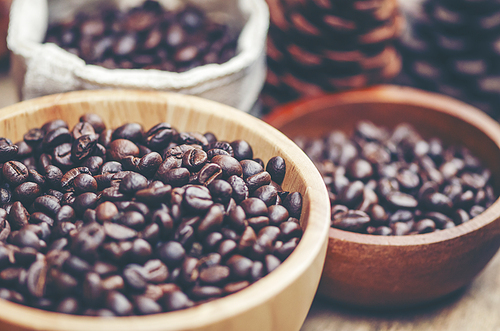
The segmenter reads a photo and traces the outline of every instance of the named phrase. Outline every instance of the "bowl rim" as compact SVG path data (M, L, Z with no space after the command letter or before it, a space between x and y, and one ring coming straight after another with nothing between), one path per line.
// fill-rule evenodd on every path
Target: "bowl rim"
M475 107L448 96L411 87L387 84L323 95L316 97L291 102L273 109L271 113L262 119L278 129L284 124L305 113L340 105L370 103L388 103L424 107L456 118L465 122L481 131L500 149L500 124ZM329 228L329 241L337 240L353 242L358 244L380 246L416 246L434 244L455 239L466 234L472 233L489 224L499 219L498 212L500 208L500 196L492 205L479 215L464 223L452 228L430 233L401 236L381 236L351 232L335 228Z
M195 329L216 324L255 308L265 302L272 301L275 296L284 291L292 284L297 281L319 256L326 254L329 223L330 205L327 192L320 174L302 150L283 134L268 124L250 115L226 105L198 97L166 92L130 90L85 90L51 95L22 102L0 109L0 128L2 121L17 116L23 116L27 119L33 114L42 109L54 107L59 114L64 105L98 103L103 105L130 101L137 102L150 102L165 105L187 107L199 113L209 114L251 128L254 133L260 134L265 133L266 139L275 144L275 148L288 156L293 155L296 159L291 160L296 168L300 165L301 173L308 184L305 190L307 205L309 211L308 224L299 244L289 257L273 272L241 291L195 307L183 310L144 316L119 317L107 319L85 316L69 315L37 309L0 299L0 319L18 327L35 330L108 330L112 329L131 330L181 330ZM320 270L318 270L318 283Z

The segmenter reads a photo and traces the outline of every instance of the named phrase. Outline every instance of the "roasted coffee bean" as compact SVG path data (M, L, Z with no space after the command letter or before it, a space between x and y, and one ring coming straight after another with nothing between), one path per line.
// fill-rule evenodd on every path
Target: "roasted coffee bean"
M67 205L63 205L65 206L61 206L61 207L55 218L56 223L57 222L72 222L74 221L76 217L74 209L71 206Z
M193 16L193 12L200 13L200 11L189 6L177 14L169 12L165 12L157 2L147 1L141 8L133 8L127 13L114 14L109 11L101 15L88 16L80 15L73 24L61 26L56 25L50 26L47 35L47 41L55 42L69 51L77 54L89 63L101 65L110 68L149 68L164 69L172 71L184 71L202 61L198 65L208 63L222 63L235 55L236 39L230 36L227 29L221 29L219 25L210 23L204 15L198 14ZM160 22L168 27L164 35L159 28ZM168 53L162 48L165 43L169 49ZM80 119L91 121L93 118L85 117ZM107 26L112 26L111 33L107 30ZM210 49L215 49L212 53L207 53ZM213 53L213 57L206 56ZM152 11L149 7L155 7Z
M221 225L224 219L224 215L222 210L217 206L213 205L208 211L198 226L198 237L202 238L211 232L218 229Z
M118 316L127 316L132 314L133 310L133 306L126 296L121 293L117 291L111 291L106 294L105 306L112 311Z
M247 180L247 178L262 172L264 171L264 168L258 163L250 159L245 159L240 161L240 164L242 168L243 179Z
M95 134L95 131L93 127L89 123L83 122L78 122L73 128L71 132L73 136L74 139L78 139L82 136L87 135L91 135Z
M139 172L145 176L149 178L151 177L157 172L158 168L163 161L160 154L156 152L152 152L145 154L140 160L138 166Z
M346 212L337 213L332 221L332 226L340 228L344 230L355 231L360 231L367 225L370 220L369 216L365 213L361 211L350 210Z
M202 186L195 186L197 185L188 187L185 191L183 202L185 206L188 210L192 210L198 212L202 212L208 210L213 204L212 197L209 190Z
M217 164L213 163L208 163L199 171L198 175L198 179L199 183L206 186L210 184L213 180L221 178L223 174L222 168Z
M268 212L268 209L265 203L261 200L257 198L248 198L244 200L243 200L240 205L243 209L244 210L247 217L248 218L258 216L266 216Z
M82 115L79 119L80 122L89 123L93 128L95 132L96 133L100 133L106 129L106 126L103 120L99 115L90 113L87 113Z
M4 179L11 185L16 186L21 184L28 180L29 172L26 166L22 163L18 161L9 161L4 163L2 169L2 174Z
M103 316L156 313L161 311L184 308L241 290L273 269L294 250L302 233L298 222L281 203L293 193L283 191L263 168L261 160L252 160L252 147L243 141L217 142L214 136L192 132L180 133L170 126L161 124L144 135L138 125L125 125L115 131L107 130L99 116L94 115L81 120L69 133L74 144L80 143L100 129L100 137L91 137L96 148L87 154L81 144L76 146L77 154L71 155L71 145L69 141L56 146L51 154L43 154L38 161L25 164L11 159L2 164L2 177L12 174L13 178L0 188L0 201L5 209L0 208L0 241L8 244L0 245L0 279L4 285L19 289L26 297L5 292L13 302L28 302L35 307L64 313ZM57 130L64 136L68 125L55 121L44 126L47 133ZM22 142L21 154L37 153L36 136L32 145ZM250 181L254 197L248 198L250 190L243 177ZM158 153L141 144L148 144L148 136L151 147L157 148ZM268 260L267 266L251 259ZM46 142L45 149L49 153L52 145ZM209 157L209 151L221 151ZM288 205L296 208L292 198ZM271 227L268 212L274 223ZM276 254L274 259L265 255ZM138 150L142 158L135 156Z
M201 169L208 160L206 152L202 150L198 149L195 148L190 150L185 153L184 152L183 158L182 165L188 169L193 172L195 172Z
M42 144L44 151L48 152L55 148L55 147L65 143L70 143L72 136L67 127L59 127L52 130L46 132L42 141Z
M142 140L144 133L142 125L138 123L127 123L117 128L113 131L112 138L113 140L120 139L124 139L138 143Z
M300 219L300 217L302 209L302 195L298 192L293 192L289 194L286 197L283 201L283 205L289 212L290 216L295 218Z
M251 194L252 198L253 197L259 198L260 200L264 201L267 206L275 205L277 200L277 197L278 193L275 187L271 185L262 185Z
M259 261L255 261L252 266L252 268L250 274L252 281L256 281L260 279L264 276L264 267L263 263Z
M267 272L268 273L269 273L275 270L281 263L281 261L276 257L273 255L269 254L265 256L265 265Z
M93 209L96 207L98 198L96 194L92 192L86 192L77 196L73 204L73 207L76 213L81 215L87 209Z
M158 252L160 260L165 263L169 267L173 267L177 266L181 263L185 256L185 250L179 242L171 241L164 244L159 248Z
M220 244L217 252L220 254L222 259L224 259L228 258L231 254L235 253L238 247L238 246L235 241L234 241L230 239L225 239L227 240L223 240Z
M185 168L181 167L182 168L177 168L171 169L165 172L160 178L164 183L172 186L173 187L180 187L187 184L189 182L190 174L189 170Z
M254 262L250 259L241 255L234 255L229 259L227 260L226 264L230 270L230 275L235 279L247 279L249 276Z
M230 269L226 266L215 265L217 266L208 267L202 270L199 275L200 280L201 284L210 285L214 285L216 286L221 284L229 277L230 273Z
M80 307L79 303L77 299L73 297L68 297L64 299L57 305L56 310L58 312L68 314L76 314L78 311Z
M13 230L17 230L22 228L27 224L28 224L29 217L29 213L28 212L21 202L17 201L13 203L13 204L8 215L8 219Z
M230 144L233 150L234 156L238 161L243 161L241 160L250 159L250 161L253 157L253 150L250 144L244 140L235 140Z
M94 177L88 174L79 174L79 175L75 177L73 181L73 185L72 185L75 191L75 194L79 194L87 192L96 192L97 190L97 183Z
M16 157L20 159L26 158L30 156L33 152L33 147L29 145L24 141L20 141L15 144L18 148Z
M237 203L241 203L241 202L249 197L249 191L248 187L245 182L242 178L235 175L230 177L229 177L227 181L231 186L233 190L233 196L232 196Z
M467 221L474 215L478 215L496 199L490 180L490 171L482 167L478 159L471 155L466 147L444 146L440 139L432 138L427 142L408 124L398 125L392 132L365 121L359 123L351 139L341 132L336 131L316 140L297 138L299 144L316 164L327 186L332 204L331 225L345 230L380 235L405 235L431 232L437 230L450 228ZM288 196L283 200L283 206L287 207ZM485 199L487 189L489 197Z
M13 144L11 140L2 137L1 139L0 137L0 162L10 161L11 160L17 155L18 151L18 146Z
M123 160L127 156L139 156L139 149L136 144L129 140L125 139L116 139L111 142L107 150L109 159L115 161L119 161Z
M129 240L134 238L137 236L137 232L134 230L122 225L114 223L108 222L104 222L103 227L104 231L108 237L114 240L120 241L125 240Z
M32 204L36 198L42 194L42 189L39 184L32 182L24 182L15 188L14 193L14 198L20 201L24 204L28 206Z
M167 266L158 259L153 259L145 263L143 267L143 273L147 281L155 284L159 284L164 282L168 277L169 272Z
M138 191L147 187L148 183L147 178L138 173L133 172L128 174L120 181L119 189L120 191L121 192L125 194L132 194Z
M224 180L214 180L208 185L208 189L209 189L213 200L216 202L223 203L223 204L227 203L231 199L233 192L232 186L226 181Z
M145 296L138 296L134 297L134 304L136 308L135 308L140 315L143 315L154 314L162 312L162 307L154 300Z
M96 223L92 223L81 228L78 233L73 239L72 245L71 249L74 254L88 260L94 258L97 253L97 248L101 245L105 238L106 234L104 228Z
M28 131L28 132L24 134L23 138L26 143L32 146L36 146L40 143L42 142L45 133L43 129L37 128L33 128Z
M83 160L87 157L93 153L97 145L98 135L94 134L86 134L74 139L71 149L71 157L74 162L78 162Z
M239 176L243 175L242 174L242 168L240 164L236 158L230 156L222 155L216 155L218 156L214 156L211 160L212 163L219 165L222 171L222 177L227 179L228 178L234 175Z
M185 309L193 306L195 304L189 298L186 294L180 291L171 291L173 292L166 293L164 297L164 307L166 311L173 311L183 309Z

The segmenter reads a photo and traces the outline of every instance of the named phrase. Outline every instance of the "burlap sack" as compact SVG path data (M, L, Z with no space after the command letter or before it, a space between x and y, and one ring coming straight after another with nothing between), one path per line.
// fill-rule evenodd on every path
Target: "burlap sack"
M12 73L17 85L22 99L28 99L44 95L75 90L110 88L125 88L170 91L200 96L232 106L244 111L249 111L256 101L264 82L266 70L265 59L265 46L269 17L269 13L265 0L158 0L162 5L173 10L186 3L190 3L202 8L212 20L227 23L232 31L241 31L238 41L236 56L224 64L213 64L201 66L182 73L178 73L155 70L127 69L108 69L93 65L86 65L83 60L53 44L42 44L49 22L56 22L67 18L80 11L90 11L99 6L116 6L122 10L139 5L143 0L18 0L14 0L11 8L9 31L7 40L9 48L12 52Z

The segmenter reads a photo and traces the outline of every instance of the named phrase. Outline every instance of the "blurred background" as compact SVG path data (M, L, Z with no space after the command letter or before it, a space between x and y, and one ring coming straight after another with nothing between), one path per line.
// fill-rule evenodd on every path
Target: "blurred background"
M266 0L270 13L266 55L267 71L262 90L251 111L254 116L262 117L280 105L302 98L309 98L322 94L386 83L411 86L451 96L477 107L495 119L499 119L500 88L500 2L493 0ZM16 90L9 75L9 55L5 40L7 33L9 8L12 0L0 0L0 103L0 107L17 101Z

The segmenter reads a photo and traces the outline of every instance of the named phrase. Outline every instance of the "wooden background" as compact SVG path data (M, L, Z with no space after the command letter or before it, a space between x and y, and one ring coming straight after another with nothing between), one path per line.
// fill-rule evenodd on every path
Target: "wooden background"
M374 312L349 309L337 304L332 304L316 298L301 331L317 331L324 330L347 331L393 331L398 330L419 331L424 330L457 331L482 330L480 331L500 330L500 254L497 253L480 275L465 289L443 300L417 308L403 311L381 312Z
M375 312L348 308L338 304L327 302L319 298L315 300L301 331L322 331L326 330L345 331L421 331L428 330L451 331L463 331L476 330L487 331L500 330L500 254L497 254L484 270L469 287L443 300L417 308L403 311ZM18 101L14 85L6 73L0 73L0 108Z

